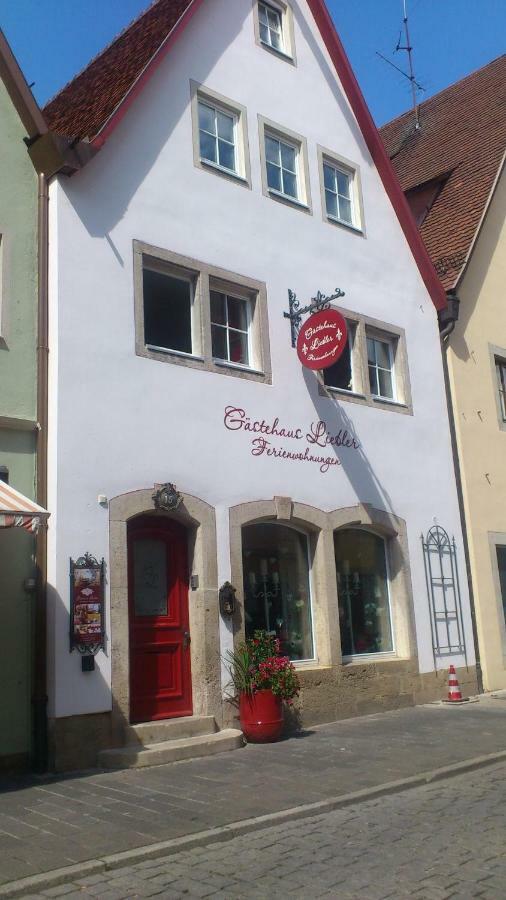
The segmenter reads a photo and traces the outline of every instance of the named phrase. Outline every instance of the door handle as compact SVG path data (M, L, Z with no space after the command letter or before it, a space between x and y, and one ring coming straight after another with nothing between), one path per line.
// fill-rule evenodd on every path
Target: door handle
M189 631L185 631L183 634L183 649L187 649L189 646L191 642L191 636Z

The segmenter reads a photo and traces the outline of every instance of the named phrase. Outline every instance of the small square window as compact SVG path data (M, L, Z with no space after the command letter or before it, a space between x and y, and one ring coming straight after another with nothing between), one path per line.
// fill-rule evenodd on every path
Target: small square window
M293 14L290 4L284 0L253 0L255 36L257 44L264 49L272 52L280 58L295 65L295 52L293 18Z
M205 102L198 100L200 158L231 172L237 173L236 127L237 123L237 117Z
M355 333L356 327L355 323L347 321L348 336L346 345L339 359L335 364L323 370L323 376L324 384L330 387L345 391L353 392L357 390L355 383L354 370L354 351Z
M250 367L250 349L251 301L247 299L211 290L210 295L211 311L212 358L247 367Z
M326 210L328 216L348 225L354 225L353 206L352 183L351 174L340 170L334 166L324 162L324 178Z
M143 272L144 329L145 343L148 347L188 354L193 354L192 325L193 287L190 279L144 267Z
M506 360L496 357L495 358L495 363L497 382L497 387L499 398L499 402L502 421L506 423Z
M260 150L262 163L262 185L264 195L282 202L287 202L311 213L311 201L306 138L280 126L258 115L259 127Z
M382 339L375 336L367 335L367 353L369 376L370 390L373 397L390 400L396 400L395 390L394 355L393 341Z

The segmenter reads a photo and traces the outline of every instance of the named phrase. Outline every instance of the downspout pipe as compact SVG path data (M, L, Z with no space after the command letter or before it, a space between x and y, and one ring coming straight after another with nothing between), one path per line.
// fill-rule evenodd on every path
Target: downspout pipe
M479 694L483 693L484 689L476 619L474 594L471 570L468 534L466 522L461 473L456 433L454 409L452 400L448 366L447 351L450 345L450 336L454 330L459 317L460 301L454 288L447 291L447 308L440 311L438 315L442 353L444 378L450 429L451 441L458 500L468 587L472 628L475 651L477 684Z
M38 173L38 309L37 338L37 420L38 424L37 447L37 502L47 509L48 390L48 186L46 174ZM38 529L36 545L36 565L37 575L34 624L34 664L32 698L33 720L33 765L36 772L46 772L48 767L47 683L47 522Z

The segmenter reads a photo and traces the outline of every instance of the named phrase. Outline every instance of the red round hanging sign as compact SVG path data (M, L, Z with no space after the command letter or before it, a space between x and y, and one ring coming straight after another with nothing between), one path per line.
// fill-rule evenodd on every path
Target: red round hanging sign
M304 366L313 370L323 369L332 366L342 354L347 342L347 329L345 320L341 314L335 310L329 309L312 314L301 327L297 341L297 351L299 359Z

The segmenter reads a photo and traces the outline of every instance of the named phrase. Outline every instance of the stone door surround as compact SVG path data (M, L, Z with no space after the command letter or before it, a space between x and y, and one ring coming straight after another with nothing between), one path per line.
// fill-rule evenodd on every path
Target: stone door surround
M109 570L110 583L112 724L113 740L122 742L124 729L129 723L130 712L129 661L128 563L127 536L128 522L140 515L169 516L184 525L187 531L189 576L196 576L199 584L195 589L189 588L189 601L191 648L191 661L194 715L213 715L221 725L222 711L220 669L219 614L215 509L198 498L185 493L177 509L170 512L154 509L153 492L162 485L156 485L152 488L134 491L112 498L109 503L110 541Z

